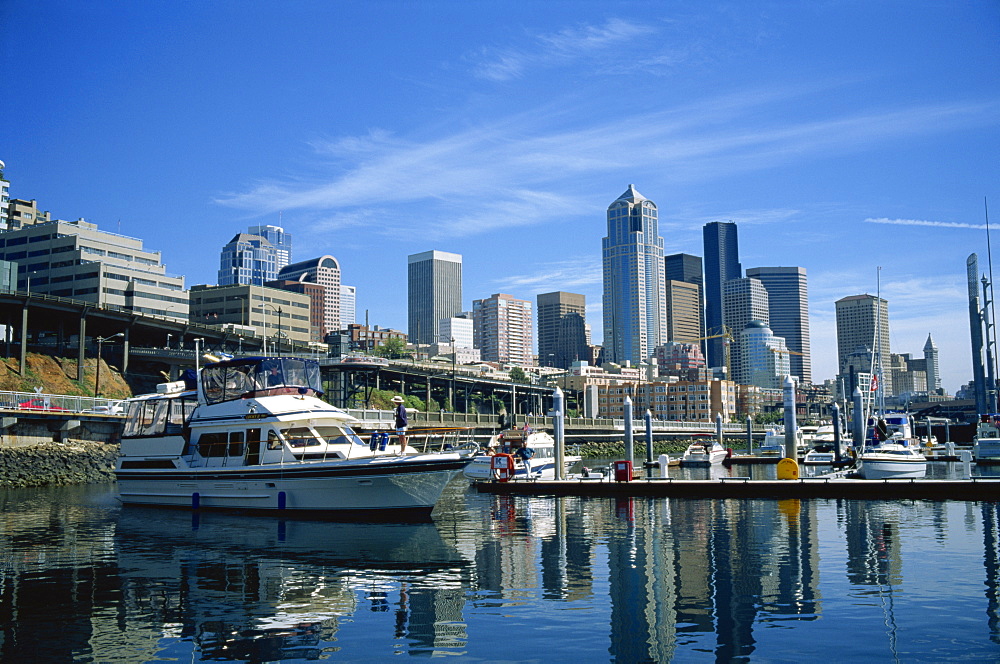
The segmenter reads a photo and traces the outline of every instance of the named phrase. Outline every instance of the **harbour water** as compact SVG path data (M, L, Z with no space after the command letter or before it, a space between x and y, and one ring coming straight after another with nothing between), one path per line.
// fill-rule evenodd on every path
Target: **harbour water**
M431 656L478 662L812 661L821 659L918 662L1000 661L1000 504L955 501L737 500L532 498L482 495L460 479L452 483L429 524L366 524L120 507L113 484L0 492L3 505L0 658L3 662L382 661Z

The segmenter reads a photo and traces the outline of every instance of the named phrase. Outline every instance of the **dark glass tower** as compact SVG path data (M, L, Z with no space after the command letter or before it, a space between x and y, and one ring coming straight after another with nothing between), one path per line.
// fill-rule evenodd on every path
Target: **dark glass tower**
M705 285L705 310L706 336L721 335L725 333L723 311L723 294L726 281L742 278L742 269L739 261L737 227L734 222L710 222L703 227ZM725 361L724 338L718 337L707 340L707 360L709 365L714 367L723 365ZM739 331L729 331L734 334Z

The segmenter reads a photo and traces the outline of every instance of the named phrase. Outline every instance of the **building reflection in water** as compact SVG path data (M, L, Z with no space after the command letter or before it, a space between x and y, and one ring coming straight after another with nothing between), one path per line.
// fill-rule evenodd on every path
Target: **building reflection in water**
M73 500L5 505L6 523L0 533L0 660L9 661L94 659L113 662L189 658L190 642L205 660L262 661L365 656L358 644L371 638L375 653L488 656L488 646L469 634L489 634L523 608L528 616L553 616L546 628L590 633L586 648L601 647L615 661L663 661L700 656L722 661L767 657L763 629L817 621L824 611L820 588L849 584L848 592L872 596L884 606L889 647L896 650L892 597L913 580L904 578L905 527L917 512L922 535L948 542L947 515L963 514L968 532L983 532L986 628L991 642L1000 645L1000 504L968 503L964 513L944 503L766 500L605 499L486 496L462 489L436 516L435 524L347 524L210 514L199 519L184 511L74 507ZM844 564L828 560L820 580L820 544L845 552ZM601 616L594 624L555 613L567 607L587 609L576 616ZM362 623L385 626L385 634L357 634Z

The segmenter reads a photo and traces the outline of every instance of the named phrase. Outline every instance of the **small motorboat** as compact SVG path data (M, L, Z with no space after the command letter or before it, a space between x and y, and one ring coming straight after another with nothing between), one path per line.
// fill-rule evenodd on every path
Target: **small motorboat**
M707 437L691 443L685 451L681 458L680 463L681 467L703 467L720 464L730 455L730 451L723 447L714 436L710 438Z
M555 440L548 432L529 429L507 429L493 438L485 453L475 456L470 464L465 467L463 475L472 480L487 480L494 478L493 459L496 454L507 454L513 456L514 464L512 479L555 479ZM567 469L582 458L577 455L564 454L564 468Z
M925 456L918 451L916 445L910 445L907 440L897 439L884 442L879 445L868 448L858 456L858 471L863 479L917 479L926 477L927 460Z

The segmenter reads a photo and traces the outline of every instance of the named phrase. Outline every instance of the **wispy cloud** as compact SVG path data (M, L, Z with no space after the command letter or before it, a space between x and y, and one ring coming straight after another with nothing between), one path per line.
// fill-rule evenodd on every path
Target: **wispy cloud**
M262 214L283 210L330 212L327 228L352 221L341 213L361 207L399 208L400 204L427 203L420 218L398 212L398 225L430 234L470 235L552 220L551 214L593 213L587 176L628 178L638 169L663 173L677 182L710 180L813 156L870 149L879 143L920 133L934 133L995 122L998 104L978 103L927 106L801 122L787 121L771 126L759 123L769 114L760 112L797 95L795 90L770 90L760 95L747 94L708 99L654 113L610 117L594 122L582 111L575 117L569 109L538 109L419 141L376 129L365 135L313 143L320 163L314 170L327 173L310 181L294 180L263 182L248 191L221 196L217 203ZM789 217L795 210L777 210L767 213L748 211L730 213L742 223L763 223Z
M655 32L649 25L629 22L621 19L610 19L602 25L589 25L570 28L554 33L536 35L530 38L528 43L521 47L485 48L472 58L475 63L472 71L477 77L494 81L503 81L522 77L529 68L546 68L565 65L604 54L618 45Z
M494 281L498 288L510 290L530 290L534 292L550 292L560 290L585 290L600 286L602 282L602 271L601 264L595 261L592 255L587 255L564 260L538 264L534 272L500 277Z
M951 222L920 220L899 219L877 218L868 218L864 220L866 223L895 225L933 227L946 228L957 228L979 230L986 230L986 224L973 224L958 222Z

